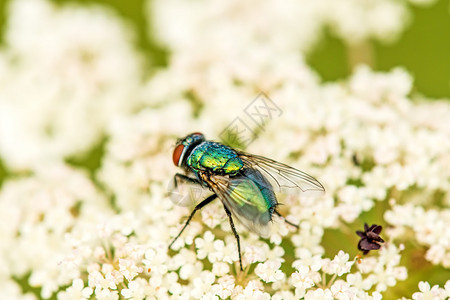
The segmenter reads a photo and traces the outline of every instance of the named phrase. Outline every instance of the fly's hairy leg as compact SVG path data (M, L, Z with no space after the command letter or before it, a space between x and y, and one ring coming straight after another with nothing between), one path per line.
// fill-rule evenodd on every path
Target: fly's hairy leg
M282 218L286 223L298 229L299 227L300 226L289 221L277 211L275 209L274 213L275 211L275 214Z
M189 224L191 220L197 211L199 210L210 203L215 199L218 197L216 196L218 195L214 194L208 197L200 203L199 204L195 206L194 210L192 211L185 224L181 230L171 243L170 243L169 248L169 250L174 243L179 237L183 232Z
M238 252L239 256L240 270L243 271L241 253L240 242L240 238L235 228L231 213L225 205L224 207L226 212L229 218L230 225L237 242Z
M180 173L176 173L174 176L174 185L176 189L178 186L178 180L195 184L200 184L200 182L196 179L190 177Z

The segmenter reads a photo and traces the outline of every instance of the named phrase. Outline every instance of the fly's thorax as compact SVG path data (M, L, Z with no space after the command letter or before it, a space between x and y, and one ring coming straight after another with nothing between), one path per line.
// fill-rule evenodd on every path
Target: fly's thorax
M230 174L228 175L236 174L243 168L244 164L235 151L229 147L219 143L211 142L204 142L194 148L188 158L186 163L188 167L198 170L208 170L220 174Z
M225 165L224 165L223 169L226 175L227 174L236 174L243 168L243 164L242 160L238 157L234 157L230 159L229 159Z

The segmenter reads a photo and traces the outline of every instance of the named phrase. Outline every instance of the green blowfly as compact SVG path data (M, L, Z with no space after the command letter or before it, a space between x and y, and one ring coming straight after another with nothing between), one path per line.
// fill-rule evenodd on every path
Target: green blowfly
M203 134L196 132L178 140L173 153L173 163L184 170L185 174L177 173L174 177L174 183L175 189L180 182L198 185L205 189L209 189L213 194L197 204L181 230L169 246L169 249L186 228L196 212L210 203L217 198L221 200L230 223L231 228L236 239L239 255L240 268L242 271L242 262L239 236L235 228L233 218L236 219L251 231L263 237L268 237L273 214L283 217L277 210L278 202L274 192L274 187L282 191L288 189L298 189L303 192L324 192L324 188L321 183L311 176L287 165L261 156L251 154L237 150L220 143L206 140ZM298 228L297 225L285 220L289 224Z

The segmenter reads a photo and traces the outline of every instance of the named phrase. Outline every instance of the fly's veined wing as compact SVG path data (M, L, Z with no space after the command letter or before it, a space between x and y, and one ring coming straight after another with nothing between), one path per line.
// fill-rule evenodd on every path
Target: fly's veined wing
M170 200L175 204L181 206L188 207L193 206L203 200L207 198L212 193L207 189L202 187L201 185L181 180L177 180L177 184L175 187L175 179L172 179L169 183L168 188Z
M263 237L268 237L270 234L272 215L277 203L275 196L271 188L268 188L268 183L258 170L251 169L246 169L242 175L232 177L226 176L212 176L210 179L212 183L211 187L235 218L251 231Z
M289 193L296 190L297 188L304 192L309 196L314 196L323 194L325 190L321 183L313 177L299 170L282 163L273 160L265 157L251 154L245 152L237 151L239 156L247 167L257 169L264 175L274 188L278 187L280 191Z

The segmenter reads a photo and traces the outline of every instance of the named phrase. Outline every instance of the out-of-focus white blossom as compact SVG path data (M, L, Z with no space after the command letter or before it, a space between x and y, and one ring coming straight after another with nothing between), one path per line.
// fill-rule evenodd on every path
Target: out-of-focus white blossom
M321 12L322 6L315 1L286 1L282 3L275 1L260 2L256 1L249 1L242 3L235 1L224 2L218 1L209 1L186 2L174 0L168 1L148 1L149 5L148 11L154 21L150 26L159 39L171 48L177 51L195 51L196 47L204 48L219 45L225 49L241 48L250 51L255 46L269 44L278 49L306 49L317 40L322 20ZM237 40L243 44L236 47ZM288 31L290 34L279 34Z
M169 106L164 109L147 109L134 116L118 118L111 122L108 131L110 140L106 148L106 155L98 175L101 180L114 192L117 206L122 209L133 210L142 208L148 202L149 192L152 183L157 182L159 186L162 181L165 189L160 193L166 193L171 177L173 177L175 168L171 160L171 154L176 138L188 132L195 131L195 123L191 123L191 128L187 127L188 121L191 117L189 104L180 102ZM167 211L167 207L173 206L170 200L157 206L153 206L151 210L158 209Z
M402 230L411 229L416 239L419 243L429 247L426 253L425 258L434 264L441 264L446 268L450 267L450 234L448 230L450 223L450 209L443 209L439 210L433 209L426 210L421 206L415 206L411 204L400 205L396 204L391 210L386 211L385 218L391 225Z
M372 38L385 42L390 42L396 39L404 29L408 23L408 9L406 3L401 1L384 0L378 1L344 0L332 1L325 1L328 6L326 12L325 20L331 27L334 33L349 44L357 43Z
M139 105L139 91L142 74L139 56L133 46L129 33L121 20L109 11L99 7L83 8L72 5L59 8L47 0L10 0L9 16L5 34L5 45L0 52L0 144L0 154L8 167L17 170L28 169L39 163L79 155L100 143L106 124L116 116L129 113Z
M432 286L431 288L429 283L425 281L419 281L418 285L420 292L416 292L412 294L412 299L416 300L435 299L448 299L449 296L450 298L450 291L447 286L450 286L450 280L448 280L445 285L445 288L441 288L437 285Z
M0 228L2 236L2 241L0 245L5 271L12 276L21 278L30 273L29 282L31 286L41 287L41 297L48 298L59 289L59 286L68 285L81 274L79 257L70 255L72 248L86 239L90 239L90 233L83 231L88 227L110 217L112 213L105 198L101 196L95 187L85 175L62 164L48 165L35 170L34 174L23 178L7 181L2 188L0 195ZM81 256L90 255L91 249L80 248L77 253ZM69 293L73 293L77 290L81 291L80 284L77 280ZM72 244L68 236L69 232L76 237L76 244Z
M21 287L18 283L13 280L8 280L4 279L0 284L2 291L2 297L5 297L5 299L9 299L28 300L34 300L38 299L35 295L30 292L24 294L21 288Z
M79 278L75 279L74 278L72 285L63 292L58 295L58 299L64 300L81 299L89 299L93 292L93 289L89 287L84 287L84 285L83 281Z
M391 42L397 39L409 23L410 17L409 4L407 0L398 1L392 0L367 1L361 0L295 1L285 1L281 3L274 1L259 2L255 1L248 1L244 3L237 1L229 1L225 3L218 1L205 1L187 2L175 0L165 1L147 1L149 18L153 22L149 24L150 32L155 35L163 44L175 52L194 52L198 49L207 49L220 47L225 50L232 51L236 48L253 49L269 44L276 53L297 52L304 52L311 49L322 35L324 28L328 26L335 35L351 45L374 39L384 42ZM436 0L409 0L410 3L419 5L432 3Z
M332 290L319 288L314 290L309 290L304 297L304 299L311 300L332 300L333 298L333 296L331 291Z

